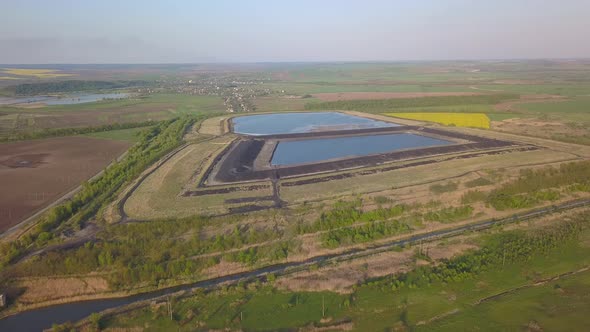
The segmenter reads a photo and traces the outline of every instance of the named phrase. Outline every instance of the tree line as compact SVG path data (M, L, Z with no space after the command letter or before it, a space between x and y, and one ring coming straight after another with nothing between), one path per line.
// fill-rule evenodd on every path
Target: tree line
M63 230L67 227L79 229L83 224L113 200L120 189L139 175L148 166L179 145L185 132L199 118L187 116L164 121L143 132L138 143L130 148L125 158L106 169L100 177L82 184L82 189L69 200L50 209L35 227L17 240L0 246L0 267L5 266L18 257L29 250L41 247L53 238L59 229Z

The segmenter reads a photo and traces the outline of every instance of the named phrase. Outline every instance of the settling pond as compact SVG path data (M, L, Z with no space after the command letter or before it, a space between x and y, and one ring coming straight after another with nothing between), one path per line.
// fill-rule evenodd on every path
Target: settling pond
M401 134L391 134L373 135L310 139L291 141L285 141L279 142L271 160L271 164L277 166L310 163L341 158L363 156L384 153L406 149L439 146L451 144L451 142L443 140L412 134L403 133Z
M243 134L260 136L266 135L304 133L326 131L377 128L394 127L399 125L393 123L375 120L346 114L337 112L315 112L313 113L287 113L265 114L236 117L232 119L234 131L239 134Z
M127 304L197 287L207 287L219 285L225 282L255 277L268 273L279 273L290 267L301 265L303 263L291 262L266 267L256 270L230 275L223 277L122 298L100 299L52 305L48 307L35 309L0 319L0 331L37 331L50 327L52 323L62 323L66 321L77 321L95 312ZM288 141L283 141L278 145L272 160L272 164L283 165L360 155L367 155L411 148L451 144L449 142L414 134L403 134L389 134L324 138ZM233 118L234 132L253 135L263 135L356 129L381 128L398 126L397 124L369 119L335 112L320 112L316 113L291 113L245 116ZM311 264L322 261L331 255L315 257L307 262ZM95 95L91 98L105 97L105 95Z

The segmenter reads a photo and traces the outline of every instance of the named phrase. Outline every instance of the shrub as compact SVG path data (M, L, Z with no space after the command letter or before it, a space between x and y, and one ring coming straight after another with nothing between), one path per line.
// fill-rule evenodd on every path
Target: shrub
M445 184L435 184L430 186L430 190L434 193L436 194L440 194L454 191L458 189L458 184L454 182L449 182Z

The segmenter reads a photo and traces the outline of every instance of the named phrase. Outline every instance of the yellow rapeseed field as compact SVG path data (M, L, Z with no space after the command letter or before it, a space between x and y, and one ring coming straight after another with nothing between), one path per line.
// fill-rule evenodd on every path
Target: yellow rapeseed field
M2 71L3 73L12 75L21 76L33 76L39 78L52 78L61 77L74 76L71 74L59 73L59 70L47 69L34 69L12 68L3 68Z
M466 127L483 128L487 129L490 128L490 120L486 114L480 113L418 113L385 113L389 116L413 120L433 122L451 126Z

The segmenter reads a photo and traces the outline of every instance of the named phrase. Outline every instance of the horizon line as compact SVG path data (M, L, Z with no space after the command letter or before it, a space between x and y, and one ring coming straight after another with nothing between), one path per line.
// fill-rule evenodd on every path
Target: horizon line
M404 60L320 60L316 61L296 60L274 61L215 61L193 62L102 62L82 62L78 63L74 62L70 63L63 62L29 63L0 63L0 66L28 66L51 65L195 65L212 64L216 65L223 64L231 65L242 64L318 64L341 63L410 63L414 62L418 63L423 62L479 62L502 61L570 61L590 60L590 57L560 57L516 58L485 58L478 59L468 58L446 59L416 59L412 60L408 59Z

